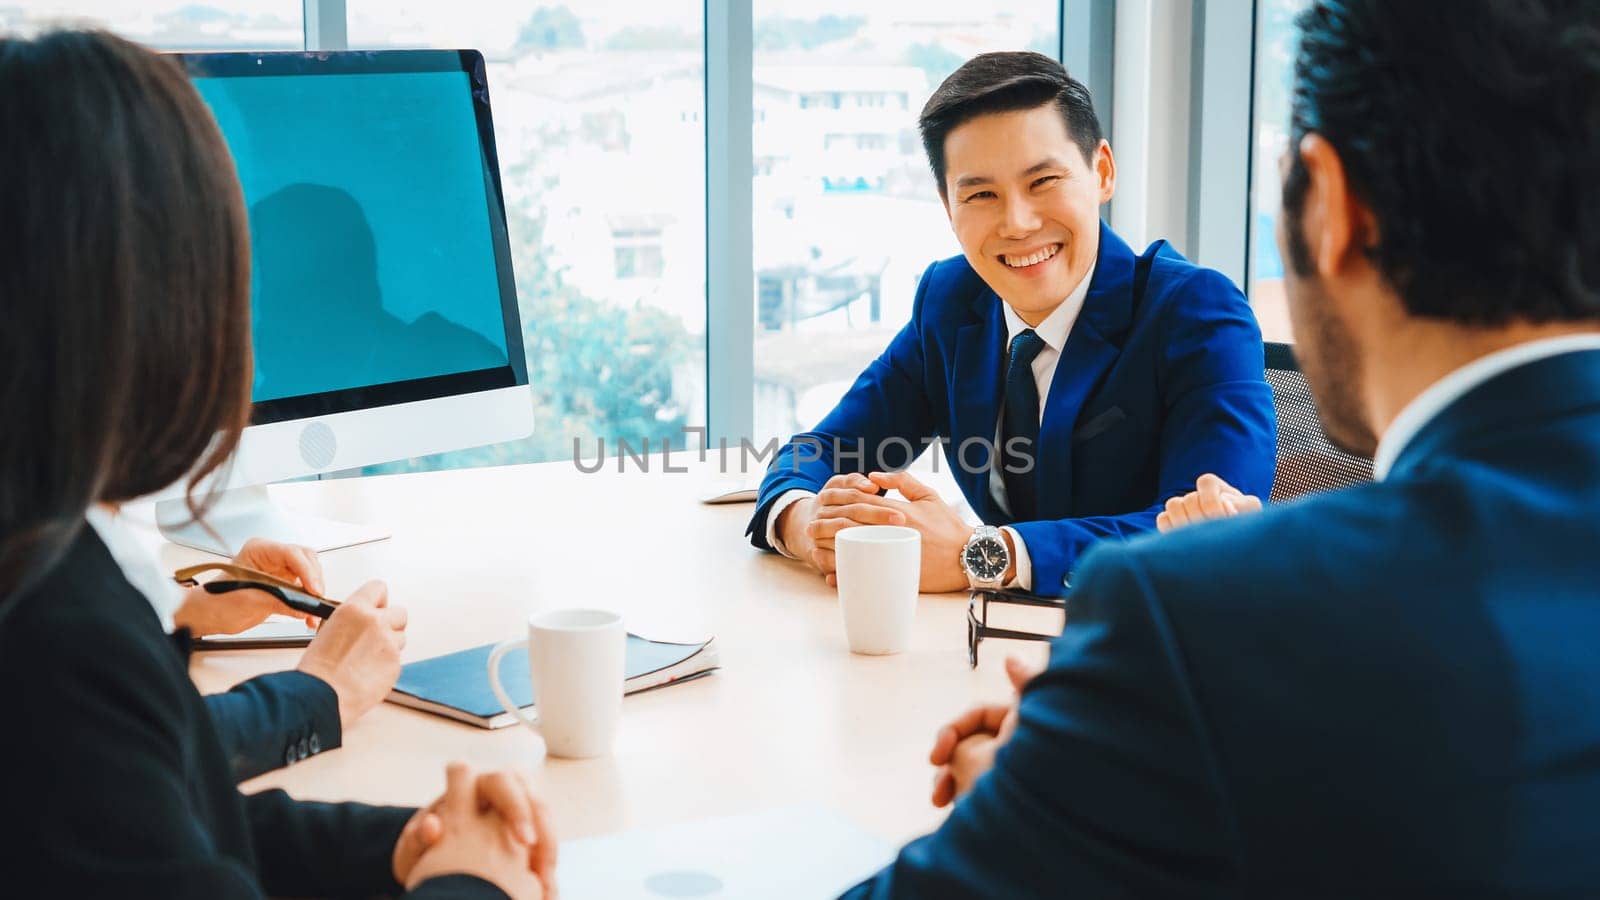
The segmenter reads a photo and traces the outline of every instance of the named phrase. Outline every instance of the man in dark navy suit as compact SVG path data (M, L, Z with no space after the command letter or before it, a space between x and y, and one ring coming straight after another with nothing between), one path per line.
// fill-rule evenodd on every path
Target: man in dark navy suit
M963 255L931 265L917 290L911 319L817 428L782 447L763 482L749 533L754 544L807 561L832 581L834 535L858 524L909 524L922 532L922 589L932 591L1005 584L1053 594L1063 591L1079 556L1093 541L1152 531L1163 501L1194 489L1198 475L1213 471L1252 494L1271 488L1276 428L1257 324L1241 292L1223 275L1191 264L1161 241L1138 255L1099 220L1099 208L1114 192L1116 168L1086 89L1053 60L1038 53L990 53L971 59L942 83L921 113L920 128L936 182ZM975 530L952 507L901 469L937 440L969 505L984 524ZM881 496L893 488L905 499Z
M1303 16L1278 235L1297 350L1330 438L1375 457L1377 482L1094 550L1080 566L1064 632L1013 708L978 709L942 732L933 757L942 765L936 801L959 795L948 820L849 897L1600 897L1600 885L1600 345L1600 5L1572 0L1459 0L1444 17L1433 5L1374 0L1314 0Z

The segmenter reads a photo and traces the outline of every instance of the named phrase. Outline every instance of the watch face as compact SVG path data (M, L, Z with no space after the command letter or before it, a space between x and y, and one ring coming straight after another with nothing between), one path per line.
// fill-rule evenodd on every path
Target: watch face
M1003 542L995 538L985 537L969 544L964 551L963 558L966 569L977 581L996 581L1003 577L1008 565L1007 551Z

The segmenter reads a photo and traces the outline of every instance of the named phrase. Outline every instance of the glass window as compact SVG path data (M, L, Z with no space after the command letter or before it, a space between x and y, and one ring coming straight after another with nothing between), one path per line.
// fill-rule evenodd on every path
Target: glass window
M567 5L515 2L452 3L349 0L348 25L351 48L476 48L485 56L536 417L536 434L529 440L374 467L365 471L394 471L573 458L579 440L585 460L595 458L595 440L604 437L610 457L617 443L684 446L684 427L705 424L705 183L703 13L701 0L595 0Z
M32 35L54 26L87 26L107 29L121 36L161 50L210 49L257 49L268 50L301 49L304 44L302 0L229 0L212 4L190 0L63 0L0 0L0 32Z
M933 88L966 59L989 50L1032 49L1056 56L1058 7L1054 0L882 0L754 0L754 265L757 279L754 360L754 438L784 437L814 426L909 318L917 281L930 263L961 252L951 232L917 134L916 118Z
M1307 4L1307 0L1258 0L1256 11L1256 48L1253 120L1255 129L1251 183L1251 221L1249 254L1250 296L1266 341L1290 341L1290 332L1284 300L1283 263L1278 253L1275 231L1280 204L1280 159L1288 147L1289 104L1295 37L1293 19Z

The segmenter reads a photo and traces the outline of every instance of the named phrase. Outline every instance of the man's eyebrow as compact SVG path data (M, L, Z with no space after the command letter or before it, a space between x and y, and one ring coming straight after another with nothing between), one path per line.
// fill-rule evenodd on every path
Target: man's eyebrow
M989 176L977 175L966 175L959 178L956 182L956 188L964 188L979 185L992 183L993 179Z

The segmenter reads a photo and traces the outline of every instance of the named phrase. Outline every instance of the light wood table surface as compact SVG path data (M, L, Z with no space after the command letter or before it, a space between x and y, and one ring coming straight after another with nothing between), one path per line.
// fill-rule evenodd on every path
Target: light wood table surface
M513 767L526 771L550 806L561 838L576 838L810 802L832 807L867 830L897 842L930 831L944 816L927 801L933 772L926 759L937 728L973 703L1000 701L1011 694L1001 666L1007 652L1042 661L1045 644L986 640L977 672L968 668L965 647L965 593L921 597L910 650L895 656L869 657L848 653L835 591L799 563L753 549L743 535L753 504L709 506L696 502L706 474L664 474L654 458L651 471L582 473L570 462L283 484L270 488L275 501L291 509L390 528L391 540L322 554L330 594L340 598L372 577L388 581L391 600L409 610L407 662L525 634L526 616L534 610L589 605L617 610L631 631L662 640L717 637L723 669L709 677L626 698L614 754L594 761L547 760L540 737L521 725L491 732L385 702L345 732L343 747L247 782L246 791L278 786L301 798L423 805L442 791L444 763L458 758L481 768ZM294 667L298 649L196 653L190 673L203 692L219 691L256 674ZM208 557L161 541L150 526L141 531L166 566L175 567ZM1015 610L1018 616L991 624L1059 631L1060 616L1050 611ZM956 496L947 478L937 485L947 497Z

